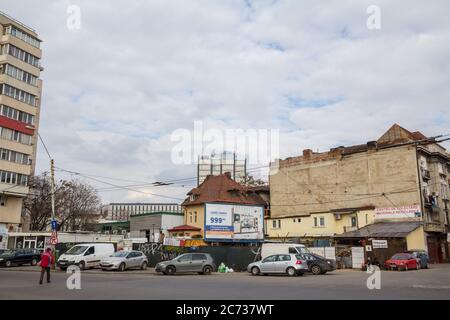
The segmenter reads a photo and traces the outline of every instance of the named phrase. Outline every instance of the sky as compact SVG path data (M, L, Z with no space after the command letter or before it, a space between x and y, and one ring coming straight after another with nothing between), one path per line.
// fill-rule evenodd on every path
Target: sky
M42 78L44 82L39 131L56 163L58 179L78 178L90 183L97 189L104 203L125 201L142 202L179 202L196 182L196 164L175 164L171 157L175 143L171 137L178 129L193 130L195 121L202 121L204 127L210 129L279 130L279 158L299 155L306 148L323 151L336 146L358 144L377 139L395 122L411 131L420 131L429 136L450 134L450 25L448 0L424 1L397 1L207 0L136 0L132 1L80 0L1 0L0 10L34 28L43 41ZM43 147L38 144L37 173L49 170L49 161ZM379 29L368 28L367 21L372 15L366 9L375 4L380 10ZM73 5L80 10L79 28L67 22L73 18ZM142 184L181 179L175 185L154 187ZM113 185L130 187L112 189Z

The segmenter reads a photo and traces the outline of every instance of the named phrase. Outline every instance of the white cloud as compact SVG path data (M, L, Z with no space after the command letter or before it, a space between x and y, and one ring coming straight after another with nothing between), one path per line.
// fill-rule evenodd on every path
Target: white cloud
M375 139L395 122L413 131L419 130L429 135L449 133L450 123L450 73L448 59L450 55L450 22L447 17L448 1L378 1L382 16L382 29L375 31L366 29L366 9L373 1L325 1L269 0L247 1L195 0L189 1L161 0L124 2L76 0L70 1L26 1L2 3L2 10L35 28L43 39L44 91L40 131L59 167L97 175L140 181L149 181L195 177L195 166L175 166L170 162L171 132L178 128L193 129L193 120L204 120L211 126L222 128L277 128L281 130L281 153L282 157L299 154L303 148L322 149L344 144L362 143ZM127 200L164 200L148 195L125 191L101 192L105 202ZM82 21L80 31L71 31L66 28L66 9L69 4L80 5ZM159 187L140 190L182 198L189 188ZM48 161L40 146L38 158L38 171L46 170ZM122 181L107 180L116 184L128 184ZM109 186L90 181L100 188Z

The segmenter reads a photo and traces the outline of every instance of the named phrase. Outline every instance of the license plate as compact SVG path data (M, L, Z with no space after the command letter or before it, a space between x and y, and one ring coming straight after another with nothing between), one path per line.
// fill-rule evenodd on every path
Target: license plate
M398 267L395 265L391 265L392 268Z

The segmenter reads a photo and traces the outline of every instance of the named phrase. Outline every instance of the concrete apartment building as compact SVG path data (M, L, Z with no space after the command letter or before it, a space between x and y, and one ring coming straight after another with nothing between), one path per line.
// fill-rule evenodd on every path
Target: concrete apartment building
M28 184L29 178L34 175L35 165L38 127L41 102L42 82L39 78L42 70L40 63L42 52L40 48L41 41L35 31L5 14L0 12L0 159L0 235L6 231L20 231L22 201L29 191Z
M404 229L402 234L411 235L409 247L427 250L431 259L437 262L448 260L449 256L448 246L450 153L434 139L429 139L420 132L411 132L395 124L376 141L372 141L361 145L334 148L327 152L315 153L310 150L304 150L303 155L279 161L279 172L270 177L271 216L267 221L267 234L269 238L303 238L332 239L336 235L350 233L369 225L373 225L379 222L392 222L405 223L408 230ZM383 227L394 229L400 225L384 224Z

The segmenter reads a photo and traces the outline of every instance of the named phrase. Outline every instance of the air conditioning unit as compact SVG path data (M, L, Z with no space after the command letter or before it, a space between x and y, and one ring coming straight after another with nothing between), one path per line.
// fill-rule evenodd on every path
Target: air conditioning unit
M337 220L341 220L342 219L342 215L340 214L335 214L335 219Z

